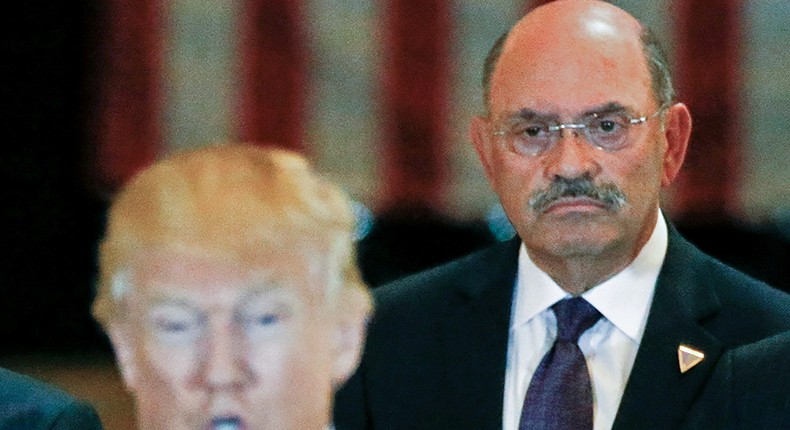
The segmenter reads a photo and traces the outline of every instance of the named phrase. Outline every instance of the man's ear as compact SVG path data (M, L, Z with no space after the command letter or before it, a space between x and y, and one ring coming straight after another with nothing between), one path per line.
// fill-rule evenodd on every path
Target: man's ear
M334 387L337 388L344 383L354 372L359 364L361 357L367 325L367 316L360 313L358 315L341 317L335 326L333 335L334 339L334 348L335 352L332 370L332 382Z
M480 116L474 116L469 129L470 136L474 147L484 169L485 173L490 183L492 177L491 170L492 172L492 149L490 143L490 135L488 122L487 118Z
M686 105L681 103L676 103L667 110L665 117L664 132L667 144L663 160L663 173L661 182L663 187L669 186L676 178L682 166L688 146L692 125L691 115Z
M114 322L109 324L107 332L110 338L116 358L116 361L125 385L128 391L134 391L137 383L137 374L135 354L134 341L131 330L127 323L121 322Z

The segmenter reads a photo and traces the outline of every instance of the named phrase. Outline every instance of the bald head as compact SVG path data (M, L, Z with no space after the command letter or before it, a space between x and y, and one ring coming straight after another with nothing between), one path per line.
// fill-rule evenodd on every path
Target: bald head
M629 14L607 2L594 0L557 0L534 9L520 20L513 28L513 34L525 34L542 35L548 37L565 36L599 38L608 38L618 33L628 33L632 36L637 36L641 30L641 24Z
M560 73L571 63L578 64L583 61L595 61L610 73L615 73L620 61L626 59L640 59L630 70L620 70L628 73L627 79L645 79L659 105L669 104L675 98L666 56L651 30L626 12L606 2L590 0L558 0L537 8L526 15L494 44L486 59L482 81L486 106L490 113L492 89L504 75L498 72L505 68L523 68L530 72L544 73L556 80L569 78ZM569 87L578 83L568 82Z

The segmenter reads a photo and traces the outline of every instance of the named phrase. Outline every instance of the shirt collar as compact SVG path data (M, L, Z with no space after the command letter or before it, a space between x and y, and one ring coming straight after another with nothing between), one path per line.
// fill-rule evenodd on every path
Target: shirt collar
M656 224L649 239L629 266L602 283L583 294L584 298L594 306L605 318L637 343L641 340L659 272L665 258L668 240L668 231L663 214L659 211ZM543 271L530 259L523 241L519 251L517 284L511 328L520 327L558 301L570 295L559 287L550 276Z

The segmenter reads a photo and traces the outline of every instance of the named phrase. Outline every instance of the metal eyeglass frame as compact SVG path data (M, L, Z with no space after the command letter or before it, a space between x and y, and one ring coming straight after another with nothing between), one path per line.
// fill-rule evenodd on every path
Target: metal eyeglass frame
M547 129L548 133L555 133L560 132L557 139L551 145L540 151L533 153L527 152L525 155L536 156L548 151L556 145L562 138L561 130L567 129L575 131L589 128L589 124L577 123L560 123L562 124L549 125ZM659 115L673 104L668 102L663 104L652 114L630 119L626 116L628 126L642 124ZM613 149L608 149L601 146L594 142L594 139L590 139L589 135L585 132L585 140L595 148L609 152L620 150L628 146L626 145ZM492 135L502 137L512 132L505 130L496 130ZM598 118L599 113L593 113L591 118ZM514 151L520 154L520 152Z

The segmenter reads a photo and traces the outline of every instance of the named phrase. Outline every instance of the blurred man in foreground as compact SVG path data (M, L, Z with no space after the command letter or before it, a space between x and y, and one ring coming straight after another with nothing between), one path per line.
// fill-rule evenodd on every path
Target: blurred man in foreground
M120 192L110 209L107 230L100 249L100 286L93 312L110 336L125 384L135 398L139 428L178 430L322 430L329 427L333 392L356 367L370 307L369 297L354 263L352 238L353 220L346 197L337 188L314 174L303 158L285 151L244 146L217 146L176 155L157 163L137 176Z

